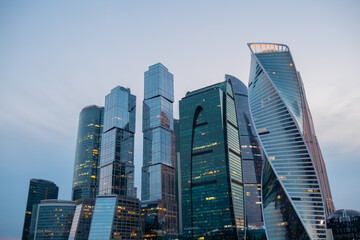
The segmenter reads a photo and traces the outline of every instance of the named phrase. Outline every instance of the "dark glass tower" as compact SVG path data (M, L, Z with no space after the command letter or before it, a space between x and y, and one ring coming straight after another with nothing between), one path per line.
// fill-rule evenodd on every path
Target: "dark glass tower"
M173 76L166 67L159 63L149 67L149 70L145 74L145 80L143 110L143 124L144 144L142 177L142 216L144 224L144 239L156 239L168 236L176 236L177 234L175 190L175 184L174 180L175 174L175 142L173 128Z
M237 116L232 85L230 80L222 83L214 85L192 92L188 92L180 102L180 152L181 186L179 193L179 211L182 221L180 230L183 234L183 239L243 239L245 234L244 189L240 151Z
M73 180L72 199L76 201L82 198L95 198L98 193L99 179L99 162L101 138L103 125L103 120L104 108L93 105L91 105L82 109L80 113L78 131L76 151Z
M95 199L89 198L82 198L75 203L77 203L74 215L72 222L69 238L68 240L88 240L91 223L95 205Z
M100 177L99 196L97 196L89 237L90 240L114 239L141 239L141 231L139 201L134 195L134 141L135 125L136 97L130 93L130 89L119 86L111 90L111 93L106 96L105 103L104 124L102 137L100 161Z
M39 204L41 200L50 199L57 199L58 197L58 191L59 189L53 182L45 180L39 179L32 179L30 180L29 189L27 203L26 208L24 224L22 238L22 240L28 240L29 238L30 225L32 216L33 206L33 205L38 204Z
M76 203L72 201L56 200L42 200L41 203L34 206L36 217L32 218L32 221L31 228L30 232L31 240L46 240L50 239L63 240L68 240L70 230L74 214Z
M265 157L257 138L257 135L250 112L248 100L248 90L244 83L232 76L226 75L226 80L230 81L233 87L234 96L239 132L243 172L244 189L245 193L246 231L247 239L266 239L262 214L261 193L261 181L262 167Z
M263 213L268 239L326 239L326 231L325 214L327 207L324 190L331 192L321 179L325 179L326 172L318 171L325 166L317 167L319 160L315 158L311 149L313 143L309 142L311 132L309 128L312 124L305 99L304 90L288 46L282 44L260 43L249 44L252 55L249 83L249 100L251 113L253 117L254 125L266 155L266 160L263 167L262 184Z

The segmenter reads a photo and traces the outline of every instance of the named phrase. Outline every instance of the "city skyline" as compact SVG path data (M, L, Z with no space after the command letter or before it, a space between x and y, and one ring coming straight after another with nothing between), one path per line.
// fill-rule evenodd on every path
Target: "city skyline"
M109 90L118 85L130 88L137 97L138 107L143 96L143 73L149 65L161 62L173 71L175 87L174 117L178 117L178 101L189 91L216 83L228 72L248 84L250 57L246 44L252 40L286 43L291 49L298 67L301 71L318 138L323 152L336 209L343 208L360 208L356 200L360 193L343 187L345 183L359 182L359 176L355 173L359 165L359 151L358 124L359 84L356 78L356 57L360 47L356 45L360 34L354 30L360 19L354 13L360 8L358 3L340 5L322 3L313 3L313 9L309 10L308 19L300 19L300 13L293 12L291 3L283 6L296 18L284 26L294 25L294 29L289 29L283 33L275 26L283 23L276 17L271 23L264 23L263 34L252 33L250 29L256 27L256 21L248 27L242 26L249 15L243 12L241 5L237 5L245 17L235 16L237 12L231 9L231 4L224 4L221 9L230 11L231 22L221 20L222 16L211 2L202 17L196 17L201 4L194 4L193 9L180 8L189 18L186 22L194 21L196 27L188 27L185 36L174 29L178 26L183 31L187 29L168 13L163 13L170 19L167 24L162 22L163 18L152 18L151 24L160 23L159 29L165 29L171 24L172 37L156 38L159 42L153 46L153 50L145 50L149 42L137 40L128 50L123 46L116 46L111 37L119 41L125 32L130 33L121 44L130 43L143 27L141 21L131 22L132 29L120 24L123 17L117 16L114 11L122 12L122 5L96 5L108 17L98 19L101 14L94 17L107 27L101 31L103 37L96 37L88 27L82 30L86 36L91 36L89 42L79 47L84 40L80 33L57 40L61 33L71 34L86 21L93 23L91 15L83 14L84 20L75 18L75 12L70 11L70 18L63 23L58 20L60 13L66 11L55 3L27 5L21 8L16 4L1 3L2 22L0 28L3 38L0 46L4 53L0 58L2 93L0 109L3 113L1 120L3 136L1 143L2 163L0 187L8 191L7 202L16 202L20 207L11 214L3 206L0 228L0 239L20 238L29 178L49 179L60 187L59 199L71 199L72 174L74 164L78 115L82 108L91 104L104 105L104 97ZM140 193L142 154L141 121L137 121L135 138L135 185ZM307 22L316 19L315 14L322 10L323 22L305 26ZM134 6L126 5L130 12L139 14ZM161 9L174 10L174 5L166 4ZM97 13L94 6L87 6L86 11ZM45 13L44 9L52 9L54 16ZM137 118L141 119L141 108L137 108ZM5 186L6 179L11 179L11 187ZM142 60L132 56L140 56L141 51L145 51ZM88 46L98 46L87 54ZM207 26L198 33L194 30L201 26ZM75 26L71 28L69 19L75 20ZM122 26L121 34L115 31L117 26ZM79 2L74 9L79 10L83 5ZM297 6L296 11L304 10L305 6ZM299 37L301 35L311 35L311 39ZM155 36L151 31L147 31L148 36ZM100 25L94 25L94 29L100 29ZM331 26L332 31L323 30ZM180 37L181 43L174 40ZM35 13L41 13L37 19ZM174 51L177 47L183 51ZM340 10L339 15L332 16ZM16 20L19 13L23 14ZM257 8L250 6L253 11Z

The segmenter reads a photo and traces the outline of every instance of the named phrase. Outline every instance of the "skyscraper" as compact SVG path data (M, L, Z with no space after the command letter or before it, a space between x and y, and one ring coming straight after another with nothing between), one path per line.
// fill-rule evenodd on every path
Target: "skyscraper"
M302 100L303 107L304 131L304 138L312 156L316 170L318 174L321 189L325 208L325 216L327 217L331 215L335 211L335 207L332 198L331 192L324 160L322 154L315 132L315 130L307 100L306 98L304 86L299 72L298 73L298 77L300 88Z
M28 195L27 203L26 207L24 223L22 238L22 240L28 240L29 238L30 225L32 217L33 209L34 204L39 204L41 200L50 199L57 199L58 197L58 192L59 188L52 182L47 180L37 179L31 179L30 181Z
M264 164L262 180L262 190L263 212L267 235L269 239L326 239L325 211L326 206L323 200L323 187L320 179L324 173L318 172L314 158L309 148L304 135L306 130L304 126L304 109L306 104L303 99L304 93L289 48L282 44L258 43L249 44L252 55L249 83L249 101L255 127L267 158Z
M180 232L182 232L184 239L243 239L245 232L244 189L240 151L237 115L235 107L233 87L230 80L188 93L179 103L180 115L180 154L181 188L179 192L179 213L182 220Z
M173 129L173 94L174 90L173 85L173 76L163 64L159 63L149 67L149 70L145 74L145 80L143 110L143 127L144 141L142 177L142 200L141 204L142 212L142 217L144 224L144 239L157 239L166 236L176 236L177 234L175 190L175 145L175 141Z
M56 200L43 200L34 207L36 216L31 219L35 222L31 224L32 228L30 231L33 238L29 238L32 240L44 240L51 239L64 240L68 240L70 230L74 214L76 203L72 201Z
M100 160L100 178L99 195L96 199L94 214L91 225L89 240L116 239L141 239L141 233L139 200L134 197L134 144L135 122L136 97L130 93L130 90L119 86L111 90L111 93L106 96L105 101L104 124L102 138Z
M134 145L135 119L136 97L130 93L130 90L119 86L111 90L111 93L106 96L105 101L105 106L104 123L101 147L100 175L99 195L110 194L114 194L133 197L134 187Z
M78 131L75 160L73 181L72 198L75 202L76 201L82 198L95 198L98 193L99 179L99 156L103 123L104 108L95 105L91 105L82 109L80 113Z
M233 88L235 105L240 139L242 163L244 187L245 195L244 193L246 218L246 231L247 239L264 239L265 237L264 225L262 213L261 194L261 177L263 161L265 157L257 138L257 134L255 130L250 112L248 100L248 90L244 83L238 79L230 75L226 75L225 79L231 82Z

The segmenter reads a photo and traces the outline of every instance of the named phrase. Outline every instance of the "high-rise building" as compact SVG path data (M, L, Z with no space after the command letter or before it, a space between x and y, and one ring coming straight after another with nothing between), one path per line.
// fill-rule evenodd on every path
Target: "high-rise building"
M182 188L181 185L181 176L180 155L180 123L179 119L174 119L174 125L175 145L175 157L176 155L175 162L175 198L177 202L178 203L181 198L181 193L180 189ZM182 216L181 214L177 214L177 223L178 235L181 236L183 235L182 230ZM179 204L177 204L177 213L183 212L182 211L182 206Z
M246 235L248 240L257 239L266 239L262 214L261 193L261 178L263 161L265 157L257 138L256 130L255 130L250 112L248 100L248 90L244 83L238 79L230 75L226 75L225 79L231 82L233 89L235 105L236 110L240 141L243 174L245 207L246 219Z
M58 200L42 200L41 203L34 205L34 214L37 214L32 219L30 234L32 236L28 239L35 240L44 240L51 239L64 240L68 240L70 230L74 214L76 203L72 201Z
M89 239L94 240L100 240L104 239L103 232L107 228L109 239L141 239L141 233L140 214L138 206L140 201L134 197L134 141L135 125L136 97L130 93L130 90L119 86L111 90L111 93L106 96L105 101L104 123L101 146L100 161L100 174L99 195L96 200L94 214L91 225ZM104 225L104 228L99 227ZM128 230L124 231L125 227Z
M88 240L91 223L95 205L95 199L91 198L81 198L83 199L79 199L76 203L76 207L74 216L72 222L69 238L69 240Z
M103 123L104 108L95 105L91 105L82 109L80 113L76 149L73 180L72 199L76 201L82 198L95 198L98 193L99 179L99 156Z
M173 237L177 235L177 229L176 216L177 212L175 196L175 142L173 128L173 103L174 99L173 76L163 64L159 63L149 67L149 70L145 74L145 80L143 110L143 135L144 133L143 147L142 190L141 214L143 221L144 239L161 239L166 236Z
M22 240L28 240L29 238L30 225L32 217L33 211L33 207L35 204L39 204L41 200L50 199L57 199L58 197L58 192L59 188L52 182L47 180L37 179L31 179L30 181L28 195L27 203L26 207L24 223L22 238Z
M324 160L322 154L315 132L315 130L308 104L306 97L305 92L304 86L299 72L298 73L298 77L301 94L302 100L303 118L304 122L303 127L304 125L304 138L312 156L316 170L318 174L321 189L325 208L325 216L327 217L331 215L335 211L335 207L332 198L331 192Z
M289 49L285 44L251 43L249 45L252 55L249 83L249 98L250 108L256 130L267 159L264 163L262 181L263 215L268 239L326 239L326 228L325 217L326 207L323 189L328 187L322 185L321 178L325 178L324 172L319 172L313 155L305 136L307 131L305 109L307 105L304 101L304 92Z
M179 103L180 117L180 153L181 189L179 189L179 212L182 221L180 230L184 239L243 239L245 234L244 188L240 150L237 115L235 105L233 88L230 80L188 93Z
M100 180L99 193L100 195L111 194L133 197L134 193L134 143L136 97L130 93L130 90L119 86L111 90L111 93L106 96L105 101L105 108L103 134L102 135L100 169Z

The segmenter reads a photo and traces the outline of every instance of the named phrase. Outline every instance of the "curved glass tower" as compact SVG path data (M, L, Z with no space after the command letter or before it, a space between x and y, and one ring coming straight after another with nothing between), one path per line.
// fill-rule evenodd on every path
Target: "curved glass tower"
M99 156L103 123L104 107L99 107L95 105L91 105L82 109L80 113L78 130L76 150L73 179L72 200L76 201L82 198L95 198L98 192L99 180Z
M250 112L248 100L248 90L245 84L234 76L229 75L225 75L226 80L230 81L233 88L235 105L237 114L237 120L238 124L241 149L241 154L243 170L244 192L246 220L246 235L248 239L265 238L265 232L263 228L264 224L263 219L261 200L261 178L263 161L265 157L258 141L256 130L255 130Z
M181 187L179 194L179 207L180 231L183 235L183 239L243 239L245 232L245 219L243 190L244 186L243 181L237 118L233 91L230 80L188 93L179 103L180 115L179 129L180 137L180 176Z
M323 199L323 188L319 177L322 173L318 172L314 159L304 136L306 130L304 126L304 108L303 93L293 59L288 47L282 44L256 43L249 44L252 55L249 83L249 102L254 124L266 155L267 159L264 163L262 181L262 196L264 220L268 239L326 239L325 210L325 203Z

